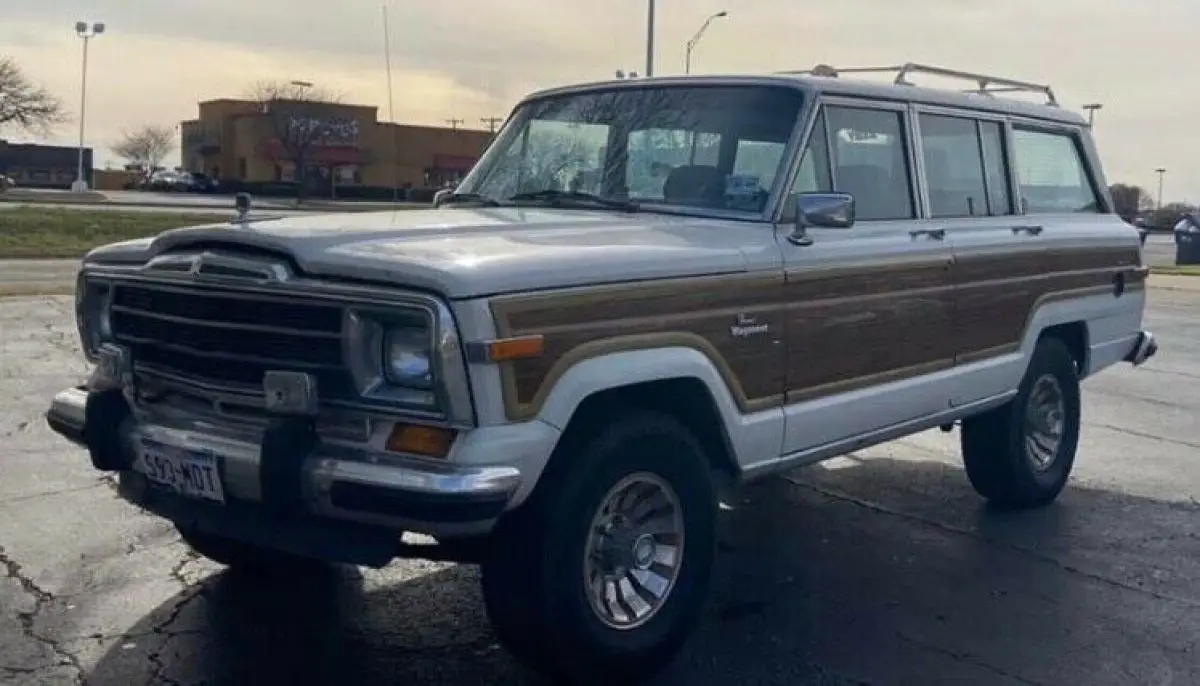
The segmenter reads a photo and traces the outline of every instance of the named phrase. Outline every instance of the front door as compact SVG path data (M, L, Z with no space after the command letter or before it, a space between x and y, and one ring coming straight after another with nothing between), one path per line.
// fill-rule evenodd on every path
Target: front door
M787 239L788 225L780 232L785 259L787 299L787 356L784 454L800 453L946 411L949 399L947 378L953 365L953 288L950 272L954 252L943 230L918 220L905 106L827 101L816 121L792 191L803 192L837 190L855 195L857 222L847 229L809 229L812 245L797 245Z

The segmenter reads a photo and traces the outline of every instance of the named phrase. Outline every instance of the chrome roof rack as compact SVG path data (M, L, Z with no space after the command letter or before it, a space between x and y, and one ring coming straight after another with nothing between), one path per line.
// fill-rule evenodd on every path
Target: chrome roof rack
M975 81L976 87L961 92L992 96L997 93L1012 92L1039 93L1046 97L1046 105L1059 106L1051 86L983 74L962 71L910 62L896 66L837 68L824 64L820 64L809 70L797 70L780 72L786 74L807 75L836 78L841 74L866 73L894 73L893 85L914 85L907 77L911 74L922 74Z

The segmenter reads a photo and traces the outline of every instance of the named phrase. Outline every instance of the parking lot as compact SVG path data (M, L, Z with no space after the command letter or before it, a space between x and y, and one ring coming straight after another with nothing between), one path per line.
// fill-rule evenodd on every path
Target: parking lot
M957 456L957 433L929 432L755 485L728 504L711 606L693 641L660 684L969 684L1192 685L1200 681L1200 438L1194 427L1200 404L1200 286L1198 278L1154 276L1146 325L1161 339L1161 353L1139 370L1123 365L1085 383L1085 424L1076 477L1057 504L1035 512L1005 513L987 509L970 489ZM316 581L282 578L265 583L236 577L188 553L170 526L117 500L107 479L90 469L87 456L47 430L41 415L54 391L79 381L87 371L77 352L69 297L0 299L0 607L0 684L139 684L538 684L494 643L475 584L475 568L400 561L382 570L340 570Z

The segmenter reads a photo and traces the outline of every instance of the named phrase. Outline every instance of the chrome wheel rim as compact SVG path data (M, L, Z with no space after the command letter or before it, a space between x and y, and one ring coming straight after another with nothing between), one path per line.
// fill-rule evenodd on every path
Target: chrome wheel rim
M607 494L593 518L584 552L584 581L590 605L601 622L612 629L627 630L637 628L652 619L667 601L679 576L685 540L683 517L679 499L673 488L663 479L651 473L636 473L623 478Z
M1038 378L1032 388L1026 410L1025 453L1034 470L1040 473L1049 469L1056 461L1065 430L1065 401L1060 384L1055 376L1047 374Z

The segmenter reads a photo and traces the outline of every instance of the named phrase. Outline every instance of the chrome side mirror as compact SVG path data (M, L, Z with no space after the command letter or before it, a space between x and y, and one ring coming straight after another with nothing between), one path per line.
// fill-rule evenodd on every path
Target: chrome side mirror
M440 206L445 202L446 198L454 192L450 189L444 188L435 192L433 199L433 205L435 208Z
M794 227L787 239L795 245L804 246L811 245L813 240L807 233L807 228L851 228L855 222L855 202L853 196L847 193L824 192L794 194Z

